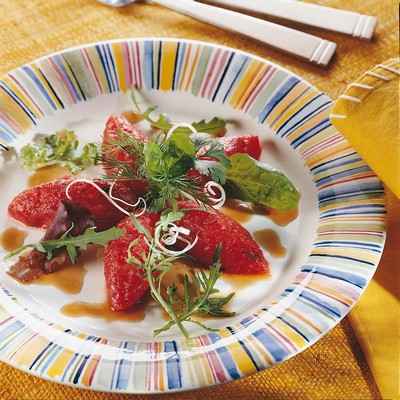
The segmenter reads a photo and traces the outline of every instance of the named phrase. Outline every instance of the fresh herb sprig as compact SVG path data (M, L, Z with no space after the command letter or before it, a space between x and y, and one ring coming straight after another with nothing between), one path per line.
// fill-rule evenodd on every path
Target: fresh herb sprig
M202 158L195 161L195 168L204 175L210 176L212 180L223 185L226 183L226 174L231 164L229 159L226 155L224 149L224 145L219 141L205 137L202 135L191 137L197 153Z
M138 179L146 181L149 185L147 194L145 199L150 210L155 211L160 211L165 208L176 208L177 200L181 198L188 198L203 202L208 201L198 180L188 176L189 170L198 168L204 173L209 173L218 182L225 182L226 167L229 161L224 154L222 145L213 143L213 140L194 141L189 135L175 132L168 138L164 135L151 137L147 143L142 142L134 137L119 131L116 139L104 146L102 163L107 170L112 172L103 178L114 180ZM114 155L121 150L125 151L134 162L134 166L123 161L119 161ZM214 157L216 162L202 164L197 161L197 154L201 150L207 157Z
M132 216L132 223L147 239L149 247L147 254L142 254L140 258L132 256L129 251L127 261L144 270L145 277L149 284L151 295L160 305L170 318L163 326L153 331L156 336L176 326L187 339L190 335L185 326L188 323L196 324L209 331L215 330L193 318L197 315L205 314L217 317L229 317L236 314L232 312L228 312L224 308L234 295L234 293L224 296L215 296L218 291L215 286L221 274L221 264L220 259L221 249L220 245L216 250L213 262L208 273L202 270L194 274L192 282L187 274L184 275L183 288L183 299L178 296L175 284L166 287L163 294L163 278L175 262L181 258L180 256L170 256L163 253L157 248L155 240L136 218ZM182 218L183 214L181 211L170 211L163 214L158 224L163 228L167 228L169 224ZM193 296L191 288L196 288L197 295ZM135 246L135 242L131 242L131 246Z
M132 91L132 98L135 106L142 116L160 131L152 135L146 143L122 131L117 132L117 138L103 146L103 152L102 163L109 172L105 178L114 180L135 179L145 180L149 185L147 194L145 199L150 210L155 211L160 211L165 208L176 208L177 199L186 198L202 202L207 202L207 197L204 193L200 178L187 175L189 171L196 170L201 174L209 176L218 183L222 184L226 183L226 173L230 163L224 152L224 145L204 132L204 126L200 123L194 123L193 127L204 133L194 136L189 128L179 127L171 134L167 135L172 125L165 115L161 115L158 121L152 120L150 116L153 107L142 113L135 96ZM134 164L121 161L115 155L122 150L127 153Z
M106 175L102 178L109 180L120 180L145 179L146 177L144 161L144 151L145 143L126 133L122 130L118 130L116 133L116 139L111 140L102 146L102 154L100 163L108 170L108 175ZM134 166L127 162L119 160L115 155L118 151L122 150L131 156L134 161Z
M97 164L100 158L97 144L93 143L87 143L79 151L79 141L73 131L64 130L51 135L43 137L35 143L26 145L21 149L20 158L25 169L32 171L48 166L55 165L59 165L68 169L72 174L76 174L89 167Z
M75 236L71 236L70 233L73 228L73 224L70 229L63 234L59 239L47 240L39 241L38 243L25 245L8 254L4 259L9 259L18 255L29 248L35 249L40 252L46 254L48 260L51 260L55 251L59 249L65 248L72 263L75 264L80 250L86 250L87 246L91 244L94 245L105 246L109 241L117 239L124 233L121 229L114 227L104 231L96 232L94 228L87 228L83 234Z
M133 112L149 123L154 128L166 133L172 128L173 124L165 114L160 114L155 118L151 116L157 110L157 106L150 106L143 112L138 101L139 94L137 90L130 91L132 102L135 108ZM221 137L225 135L227 131L226 126L227 124L226 120L216 117L215 117L208 121L204 120L197 121L190 124L199 132L203 132L215 137ZM187 127L180 127L175 131L180 134L189 134L193 132Z

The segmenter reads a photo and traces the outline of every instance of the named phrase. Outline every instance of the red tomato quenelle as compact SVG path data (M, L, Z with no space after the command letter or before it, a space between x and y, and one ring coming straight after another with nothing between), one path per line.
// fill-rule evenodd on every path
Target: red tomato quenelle
M54 218L61 201L66 199L65 191L70 179L65 178L28 189L18 194L11 202L8 207L8 211L10 216L28 226L39 228L46 228L50 225Z
M69 178L67 178L37 186L33 188L26 190L15 197L9 205L8 210L10 216L26 225L39 228L46 228L50 225L54 218L61 201L67 199L66 192L67 186L73 181ZM85 182L78 182L70 187L69 192L71 197L71 201L88 210L94 219L96 223L97 230L103 230L113 226L126 216L113 205L93 186ZM129 203L134 204L137 200L147 189L146 183L139 181L122 181L116 183L113 190L113 195ZM98 180L93 181L105 192L109 191L110 183L106 181Z
M104 258L104 271L109 304L112 310L117 311L127 310L141 300L148 291L148 283L145 278L143 270L127 262L128 252L128 248L132 241L137 240L134 247L131 248L131 255L142 261L143 254L147 254L148 250L148 246L144 239L144 235L138 232L136 228L133 226L130 218L126 218L117 226L125 231L124 235L119 238L108 243L105 249ZM137 219L152 235L154 232L154 228L155 224L159 218L159 215L154 213L147 213Z
M117 141L122 141L119 132L124 133L140 141L145 142L147 141L147 137L137 128L137 126L128 121L124 116L117 116L111 115L107 121L103 135L103 153L107 158L128 164L131 168L135 168L135 161L132 156L124 150L115 148L110 149L109 145L113 144ZM105 171L108 175L118 174L118 168L106 168Z
M229 156L238 153L243 153L247 154L253 158L259 161L262 151L261 144L260 140L258 136L247 135L245 136L238 136L226 137L219 139L224 145L224 150L226 155Z
M269 266L257 244L243 227L232 219L218 212L207 212L200 210L186 211L184 218L176 224L191 229L190 240L198 236L198 243L187 253L203 266L210 266L218 244L222 245L221 259L222 271L237 274L259 274L269 272ZM126 232L119 238L108 243L104 253L104 270L109 303L113 311L122 311L130 308L141 300L148 291L148 284L141 269L133 264L128 263L128 249L132 242L137 241L131 248L131 255L141 261L148 252L148 246L143 235L133 225L130 218L126 218L117 225ZM153 213L147 213L137 219L153 236L155 225L159 218L159 214ZM195 203L185 202L180 206L191 208L196 207Z
M72 201L82 207L87 208L95 221L97 230L104 230L113 226L127 215L119 210L111 203L94 187L84 182L78 182L70 187L69 193ZM135 204L139 196L146 192L147 184L142 181L118 181L114 186L112 193L114 197L123 200L128 203ZM109 182L97 180L94 182L101 187L105 192L109 193ZM119 204L124 210L132 211L132 208L123 204Z
M222 271L235 274L257 274L269 272L269 266L259 246L252 237L250 233L237 222L231 218L217 211L213 212L200 210L194 210L186 211L184 217L176 224L191 230L189 241L194 241L197 234L198 239L197 244L187 253L198 262L205 266L209 266L212 262L218 244L222 246L221 259ZM178 205L182 208L192 209L198 207L195 203L189 202L182 202Z

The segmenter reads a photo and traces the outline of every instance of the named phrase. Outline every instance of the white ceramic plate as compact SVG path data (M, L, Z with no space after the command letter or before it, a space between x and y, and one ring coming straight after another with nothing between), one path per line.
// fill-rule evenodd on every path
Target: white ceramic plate
M258 134L263 142L262 160L286 173L299 189L302 195L298 219L283 227L263 216L255 216L244 225L251 232L267 228L276 231L287 251L285 257L278 258L266 253L273 276L238 287L226 279L218 285L222 291L237 290L232 306L238 314L232 318L208 321L209 325L221 329L216 333L207 333L193 326L190 341L181 340L177 331L171 331L154 340L152 331L163 323L158 307L150 307L142 321L109 321L92 317L68 318L59 311L63 305L76 301L101 302L105 300L104 282L101 261L86 265L87 272L82 290L72 296L50 285L19 285L6 274L6 264L0 271L0 359L44 378L98 390L146 393L189 389L229 381L274 365L300 352L326 333L347 313L371 278L381 255L384 242L384 203L382 185L360 158L329 122L330 99L302 79L264 60L230 49L199 42L159 39L131 40L90 45L54 54L11 72L0 81L0 141L18 147L27 142L38 132L49 133L66 128L74 130L82 141L98 141L109 114L118 114L131 108L126 90L134 86L139 88L148 102L179 121L191 121L216 116L236 121L228 135ZM0 227L20 226L7 215L7 205L14 196L26 187L28 176L15 162L6 163L0 174ZM27 242L38 238L42 232L30 230Z

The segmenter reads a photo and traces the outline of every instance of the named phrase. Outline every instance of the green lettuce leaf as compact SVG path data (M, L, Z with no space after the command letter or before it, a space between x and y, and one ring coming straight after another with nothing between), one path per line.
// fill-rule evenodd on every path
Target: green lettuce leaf
M279 210L284 211L296 208L299 202L300 194L288 178L281 172L265 168L252 158L246 154L235 154L229 157L231 164L227 171L227 191L230 196L241 200L251 202Z
M195 156L196 152L196 148L193 142L187 133L179 132L175 131L171 136L170 141L172 143L176 146L175 147L188 156L193 157Z

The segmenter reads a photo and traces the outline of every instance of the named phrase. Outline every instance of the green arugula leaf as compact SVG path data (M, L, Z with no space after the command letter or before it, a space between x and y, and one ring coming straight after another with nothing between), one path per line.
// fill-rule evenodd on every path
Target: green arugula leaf
M176 146L173 141L169 140L159 143L152 141L146 143L144 149L144 166L146 178L149 183L149 190L147 194L146 199L151 210L155 211L159 211L168 206L172 206L176 201L182 195L182 191L192 194L197 193L198 189L194 183L186 175L187 171L194 166L194 157L189 155Z
M137 90L131 90L131 98L135 108L134 112L140 115L149 122L152 127L166 133L171 129L173 125L165 114L161 114L155 119L151 117L151 114L156 111L157 107L153 106L148 107L144 112L141 111L137 97L140 97ZM224 136L228 130L226 128L227 122L219 117L215 117L208 121L202 120L192 123L192 126L199 132L206 133L213 136L218 137ZM187 127L180 127L175 130L176 133L189 135L193 132Z
M226 167L221 163L217 161L211 160L196 160L194 165L195 169L203 175L210 176L212 180L223 185L225 184L226 180Z
M215 117L208 121L204 120L192 122L191 125L199 132L208 134L215 137L221 137L225 135L227 131L226 127L227 123L226 121L217 117ZM150 123L153 128L159 129L165 133L167 133L173 126L166 115L161 114L156 121L150 118L150 114L155 111L155 107L151 107L143 114L144 118ZM173 132L180 134L190 135L193 131L187 127L179 127Z
M231 317L236 313L227 311L223 307L234 297L234 292L224 297L213 297L214 293L219 291L215 288L216 283L221 275L220 270L221 266L220 259L221 248L219 245L214 256L214 262L208 273L202 270L196 274L193 282L190 282L190 277L186 274L183 281L184 293L183 298L179 298L176 293L173 286L167 288L168 297L165 300L160 293L152 293L156 299L160 303L171 318L165 325L154 331L154 335L156 336L176 325L181 331L186 338L190 337L183 323L193 323L198 325L207 330L213 331L213 329L192 318L196 315L201 314L211 315L217 317ZM193 287L197 288L199 293L197 296L193 296ZM177 303L183 303L183 307L173 307ZM155 286L150 283L150 288Z
M231 164L227 171L227 183L226 188L230 196L243 200L284 211L296 208L299 202L300 194L288 178L281 172L265 168L252 158L246 154L235 154L229 157Z
M231 301L235 294L236 293L231 293L224 297L209 297L202 305L199 310L200 313L217 317L231 317L235 315L235 312L226 311L223 307Z
M69 257L72 263L75 263L78 256L78 253L77 248L72 245L68 244L65 246Z
M170 142L159 144L155 142L150 142L145 145L144 151L145 161L145 166L148 178L158 180L162 177L174 178L183 175L193 166L194 158L181 151L180 149L176 147L174 143Z
M149 232L139 221L132 213L130 218L133 225L137 231L141 233L146 236L147 239L151 239L152 238ZM136 243L138 239L134 239L136 240L130 244L136 245Z
M85 250L89 244L104 246L110 241L117 239L123 234L123 230L115 227L97 233L94 228L88 228L83 234L76 236L69 235L69 229L61 238L52 240L42 241L35 244L31 244L25 245L7 255L5 259L8 259L17 255L29 248L33 248L40 252L47 254L47 258L51 259L55 250L65 248L72 263L75 263L78 256L78 250Z
M201 155L203 157L211 158L216 160L221 163L225 167L230 167L230 162L229 158L225 155L225 151L223 143L215 139L209 138L203 138L197 139L195 136L194 141L197 150Z
M34 171L43 167L57 164L67 168L71 173L75 174L80 172L84 169L98 163L99 157L98 146L94 143L85 144L80 152L78 150L79 142L74 132L65 130L42 138L36 143L26 145L21 149L20 158L24 168L30 171Z
M218 144L220 145L218 147L214 145L209 150L208 149L204 155L205 156L216 159L223 167L228 168L231 164L229 159L225 154L225 152L222 144Z
M221 118L215 117L208 121L204 120L197 122L192 123L193 127L199 132L206 133L212 135L212 136L221 137L225 135L227 131L227 130L226 126L227 122Z
M157 119L151 119L151 114L158 108L154 106L150 106L142 115L144 119L149 122L152 127L156 129L158 129L166 133L172 128L172 125L164 114L160 114ZM138 111L140 112L139 108Z
M162 288L163 277L171 268L174 262L182 257L167 255L157 249L154 237L148 237L148 232L135 217L131 218L139 231L145 231L149 244L149 251L143 256L143 260L133 259L130 249L135 246L135 241L131 242L128 249L128 258L135 266L143 269L145 277L149 284L151 296L158 302L170 318L161 328L154 330L154 337L176 325L185 337L189 339L189 334L185 326L186 322L196 324L207 330L214 330L192 318L197 315L206 314L218 317L229 317L236 314L223 309L233 297L234 293L224 296L214 296L218 291L215 286L221 274L221 264L220 260L222 248L219 244L216 250L209 271L202 270L189 276L186 272L183 276L183 295L180 294L175 282L166 287ZM169 223L177 221L182 218L184 213L180 211L168 210L163 213L156 226L165 226Z

